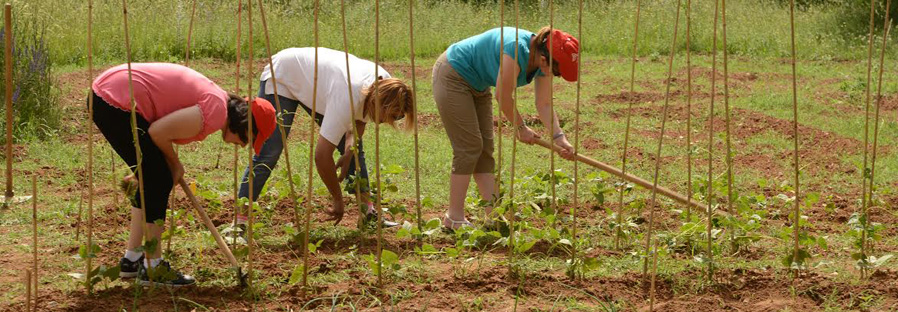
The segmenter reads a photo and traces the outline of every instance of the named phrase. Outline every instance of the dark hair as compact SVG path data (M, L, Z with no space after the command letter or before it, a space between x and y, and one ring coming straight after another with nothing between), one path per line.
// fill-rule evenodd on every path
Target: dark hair
M537 34L535 39L536 43L536 47L539 54L545 57L547 60L551 59L552 61L553 76L560 76L559 66L557 61L554 58L550 58L550 54L548 45L549 37L552 29L549 27L543 27Z
M227 110L228 130L238 135L241 140L249 144L248 137L248 111L249 107L246 100L234 94L228 93L229 98L227 102ZM253 136L256 137L258 133L258 129L255 123L253 125Z

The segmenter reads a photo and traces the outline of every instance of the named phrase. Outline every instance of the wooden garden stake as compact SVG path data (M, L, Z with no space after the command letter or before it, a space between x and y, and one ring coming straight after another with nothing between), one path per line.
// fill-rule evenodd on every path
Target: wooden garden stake
M687 82L687 92L686 96L687 108L687 142L686 146L687 152L687 181L686 186L687 196L687 200L691 202L693 193L692 186L692 120L691 116L692 110L691 106L692 102L692 95L691 50L690 46L691 36L691 0L686 0L686 31L685 35ZM691 222L691 215L692 207L688 205L687 206L686 216L687 222Z
M650 307L649 312L653 311L654 307L655 298L656 292L656 281L657 269L658 247L658 243L656 239L654 242L654 250L652 253L652 271L650 287Z
M349 103L352 121L353 134L355 138L354 142L355 146L350 149L352 151L357 170L360 170L359 162L358 149L360 138L356 122L355 110L353 106L355 102L351 87L348 87ZM352 84L349 65L348 41L347 36L345 16L345 0L341 0L341 13L344 51L346 63L347 86L351 86ZM360 178L361 174L357 174L355 181L355 191L357 202L360 206L362 203L362 197L360 189ZM361 228L364 223L364 214L359 213L358 227Z
M375 98L375 169L376 184L378 192L374 197L377 214L377 261L378 265L377 278L379 288L383 289L382 269L383 269L382 261L383 241L382 233L383 219L381 205L382 189L380 173L380 136L379 127L381 120L381 114L383 113L381 109L382 103L379 91L380 84L378 71L379 67L379 7L380 0L375 0L375 56L374 60L375 70L375 80L373 94Z
M508 250L508 263L510 272L514 272L515 239L514 241L515 227L514 222L518 205L515 202L515 188L516 150L518 139L516 132L512 137L512 155L511 160L509 193L510 209L506 212L509 225ZM519 63L519 1L515 0L515 44L514 59L516 64ZM512 124L514 131L518 131L517 113L517 88L514 88L513 94L512 117Z
M888 41L891 25L891 21L889 17L891 0L886 0L886 11L884 21L885 27L883 37L883 43L881 51L877 92L876 99L876 109L874 121L873 149L872 149L869 185L867 196L869 198L871 206L873 204L872 199L874 187L878 140L879 125L880 123L879 119L882 97L882 86L884 67L884 59L886 51L886 45ZM868 247L868 251L872 254L872 243ZM869 223L869 217L867 222Z
M79 192L79 200L77 217L76 224L76 242L80 241L80 236L82 224L83 203L84 199L83 193Z
M550 170L549 174L550 178L549 183L550 185L552 198L550 204L553 214L557 214L557 200L555 170L555 151L551 150L549 151L550 165ZM548 40L549 60L548 60L550 72L554 72L553 69L554 62L553 53L553 37L552 32L554 32L554 0L549 0L549 11L550 23L549 25L550 31ZM553 139L549 142L555 145L554 132L555 119L556 117L554 110L553 88L549 87L549 94L550 120L550 125L547 126L548 137ZM554 75L545 75L549 78L550 86L554 86Z
M124 27L124 35L127 61L128 83L132 134L137 158L137 164L136 168L138 180L140 207L146 207L145 203L144 188L144 179L142 165L142 155L137 127L136 103L134 99L134 94L132 73L131 66L131 57L128 20L127 0L122 0ZM145 245L147 245L149 236L148 227L146 223L146 214L144 210L141 216L145 239ZM145 249L144 252L145 259L150 259L150 251ZM148 274L151 283L153 274ZM153 268L149 266L148 270L152 272ZM160 248L157 244L156 248Z
M575 247L571 257L572 263L576 259L578 251L577 249L578 245L577 232L578 227L577 220L577 210L579 207L579 185L580 179L578 167L579 162L574 161L574 168L573 199L573 205L571 209L572 223L572 242ZM581 69L583 54L580 50L580 55L577 59L577 69L578 77L576 87L576 94L574 136L574 154L579 154L580 120L581 81L582 83ZM584 39L582 29L582 20L583 0L578 0L579 9L578 12L578 37L582 43Z
M501 97L497 97L497 111L496 116L498 116L497 129L497 138L498 146L497 150L498 156L497 165L495 171L495 190L494 194L489 194L494 198L489 198L494 208L498 202L498 197L493 195L498 193L498 191L501 187L501 175L503 163L502 124L503 124L502 119ZM499 23L500 36L499 57L499 64L500 72L503 67L504 59L504 21L505 1L497 1L499 5L500 22ZM501 88L502 83L501 79L498 79L496 87L497 93ZM490 214L484 213L484 220L488 220L491 218ZM413 0L409 0L411 4ZM413 69L411 73L415 73Z
M6 124L6 191L5 193L6 201L9 201L14 195L13 189L12 166L13 153L12 152L12 144L13 138L12 134L13 114L12 109L13 85L13 81L12 73L13 69L12 50L12 39L11 6L8 2L5 6L5 24L4 28L5 48L5 66Z
M241 53L242 49L240 40L242 32L241 28L242 22L242 0L238 0L237 17L236 55L235 88L236 94L240 94L240 77ZM238 216L243 208L236 205L239 198L238 191L238 179L237 175L238 153L238 147L234 144L233 151L233 186L234 206L235 204L234 219L232 229L236 229ZM233 244L236 244L238 237L236 232L232 232ZM219 148L219 159L221 154L221 148Z
M418 110L416 92L417 91L416 84L415 48L414 39L414 22L413 11L415 0L409 0L409 27L411 71L412 99L415 114L414 119L414 135L415 157L415 181L416 203L416 209L417 225L419 232L423 232L422 225L423 221L422 214L420 183L419 147L419 132L417 119ZM500 1L503 3L503 21L504 19L504 1ZM499 134L501 140L501 129L500 127ZM501 151L501 141L500 142L500 153ZM497 183L497 187L501 184ZM501 155L500 160L501 163Z
M713 176L713 161L714 129L713 125L714 117L714 106L716 94L716 89L717 73L716 69L717 51L717 31L719 8L718 6L719 2L715 0L712 54L712 62L711 89L709 113L709 123L710 127L709 131L708 154L708 175L707 200L706 221L707 219L706 230L707 246L706 251L708 259L708 283L713 282L713 274L714 268L713 263L712 232L713 201L714 199Z
M248 218L247 235L248 253L247 257L248 261L248 289L253 298L250 304L250 309L253 310L253 303L255 300L255 296L253 284L254 277L253 264L253 235L254 213L254 190L253 186L254 176L254 167L252 159L254 155L253 140L253 131L251 130L253 126L252 102L254 99L252 85L253 78L248 79L248 128L248 132L249 158L250 168L248 178ZM249 77L253 77L253 56L254 52L253 45L252 1L253 0L249 0L247 9L248 15L248 42L249 40L248 55L249 61L247 66L249 73Z
M308 249L310 229L311 212L313 208L312 201L312 185L314 161L315 139L315 122L314 118L310 118L309 125L309 159L308 176L306 206L304 219L303 254L303 288L308 287L308 269L310 254ZM319 1L315 0L314 17L314 28L313 30L315 47L313 85L313 89L312 112L317 112L318 61L319 31L318 27L319 7Z
M658 204L657 199L659 174L661 165L663 141L670 98L670 88L673 66L673 59L675 54L678 31L680 12L681 1L677 0L677 12L673 32L673 38L670 51L668 63L668 73L666 81L666 90L664 106L663 105L660 133L656 155L651 201L649 205L650 213L646 238L645 254L649 254L651 243L654 239L653 235L654 219ZM643 274L647 274L648 264L648 258L645 258L643 269Z
M167 254L171 254L171 243L175 234L176 224L176 214L174 214L174 196L170 196L169 201L169 207L168 211L172 214L171 218L169 220L169 235L165 252ZM197 0L194 0L190 19L187 37L187 45L185 55L185 66L189 68L190 60L191 40L195 14L196 10ZM174 150L177 155L178 152L178 147L175 145Z
M792 70L793 104L793 134L794 150L793 157L794 171L795 197L794 204L793 235L794 241L792 262L795 263L799 261L799 252L800 210L799 173L798 152L798 123L797 88L796 58L795 35L794 12L794 0L790 0L790 20L791 42L791 66ZM793 279L798 277L798 270L793 270Z
M31 303L32 293L31 289L32 285L31 270L26 268L25 272L25 276L24 281L26 292L25 304L26 308L25 312L31 312L32 310Z
M92 270L92 258L90 255L92 251L93 225L93 197L94 193L93 174L93 106L93 90L88 97L89 121L87 126L88 134L88 206L87 243L86 247L89 255L86 260L85 284L89 294L92 293L92 285L89 279L90 273ZM87 36L88 66L88 75L89 83L93 76L92 51L92 18L93 0L88 0L88 32Z
M631 71L628 107L626 114L626 122L625 135L622 156L622 163L621 170L622 174L626 174L627 162L627 157L632 110L633 110L633 102L636 100L634 87L635 83L635 71L637 58L637 54L639 26L639 20L641 8L641 0L637 0L634 31L633 46L633 51L631 65ZM620 238L623 234L620 226L623 222L624 206L624 194L626 191L626 182L622 180L619 193L619 202L616 223L617 223L614 240L614 249L620 249Z
M283 116L278 122L278 128L280 132L283 144L283 153L286 161L287 177L290 190L290 195L291 203L294 207L294 223L297 228L300 223L299 211L297 205L297 197L293 181L293 177L287 140L288 140L285 128L283 123ZM268 62L271 74L271 80L273 88L273 92L275 105L278 114L283 114L284 112L281 107L278 92L278 85L272 58L272 54L265 12L262 0L259 0L259 9L266 42L266 50L268 54Z
M734 213L733 204L734 200L732 191L733 177L731 139L731 129L730 131L731 116L729 102L728 73L728 60L727 39L726 16L726 0L721 0L722 41L723 67L723 77L724 99L725 114L726 136L726 154L727 176L727 212ZM732 238L733 232L734 231L729 231Z
M33 269L33 280L34 285L33 290L34 298L34 307L37 311L38 301L38 292L39 276L38 269L39 267L37 253L38 255L37 224L37 193L36 174L32 174L32 194L33 198L32 205L32 243L33 257L32 261Z

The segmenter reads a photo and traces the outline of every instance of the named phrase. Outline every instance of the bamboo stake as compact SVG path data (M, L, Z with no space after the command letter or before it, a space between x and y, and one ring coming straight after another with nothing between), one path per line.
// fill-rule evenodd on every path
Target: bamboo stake
M501 97L497 97L497 112L498 120L497 125L498 155L498 162L495 171L495 186L494 190L499 190L501 186L501 176L503 160L502 153L503 148L502 139L502 118ZM504 62L504 21L505 1L498 1L499 5L500 19L499 24L500 34L499 61L500 77ZM499 199L493 195L499 193L495 192L489 195L494 197L490 199L494 208ZM502 79L497 79L496 90L501 90ZM485 217L484 220L490 220L490 215L485 213Z
M416 205L417 225L419 232L423 232L422 225L423 222L421 210L420 172L419 155L419 138L418 117L417 119L418 110L416 92L417 91L416 84L415 48L414 39L414 21L413 14L414 0L409 0L409 26L411 71L412 95L412 101L415 108L414 125L415 166L415 181ZM504 20L504 1L502 1L503 5L503 22ZM500 153L501 151L501 140L500 142ZM501 139L501 129L500 131L500 141ZM501 183L497 183L498 188ZM498 171L501 173L501 169Z
M793 155L795 194L794 206L793 233L794 242L793 253L793 263L797 262L799 257L800 206L799 178L798 147L798 124L797 87L796 56L795 35L794 12L794 0L790 0L790 19L791 41L792 71L793 103L793 144L794 151ZM793 271L793 279L798 278L798 270Z
M26 312L31 312L32 310L31 302L32 294L31 288L32 286L31 270L26 268L25 273L25 277L24 281L26 292L26 301L25 299Z
M861 217L866 219L868 202L867 193L867 187L868 153L869 147L868 143L869 131L869 122L871 95L872 69L873 40L874 30L875 4L875 0L871 0L870 11L870 29L868 39L868 55L867 78L865 87L866 95L865 115L864 136L864 168L861 172L862 176L862 198ZM866 238L867 227L865 221L861 235L861 256L866 258ZM866 268L860 267L861 279L864 279L866 274Z
M692 110L692 95L691 50L690 46L691 38L691 0L686 0L686 32L685 36L687 81L687 163L687 183L686 187L687 193L687 200L691 201L693 196L692 183L692 120L691 116ZM691 213L692 207L687 205L687 221L691 223Z
M517 210L517 205L514 200L515 196L514 188L515 184L516 154L518 138L516 132L512 137L512 142L511 173L509 191L509 196L511 207L507 217L509 225L508 254L509 271L513 271L514 267L515 243L514 238L515 230L515 226L514 222ZM515 46L514 59L516 64L519 64L520 51L519 50L519 1L515 0ZM513 95L512 118L512 124L514 131L519 131L517 104L517 88L514 88Z
M142 154L137 127L136 103L134 97L133 80L131 66L131 57L128 21L128 17L127 0L122 0L124 27L124 32L127 61L128 83L132 134L136 152L137 162L136 170L138 179L139 195L140 205L144 211L141 215L142 223L145 239L145 247L149 242L149 234L148 227L146 223L146 212L144 180L142 165ZM145 259L149 260L151 251L144 249ZM152 273L154 268L148 266L149 273ZM148 274L151 283L153 274ZM155 248L160 248L157 244Z
M76 224L76 236L75 240L76 242L80 242L80 236L82 224L82 220L83 206L84 197L83 192L79 192L78 197L79 195L79 200L77 217Z
M549 60L548 60L550 72L546 75L549 79L550 85L554 87L554 74L553 49L554 15L554 0L549 0L550 33L548 40ZM557 203L556 199L557 195L556 190L555 165L555 151L550 150L550 185L552 197L550 204L552 208L553 214L557 214ZM556 116L554 110L553 88L549 87L550 124L547 126L548 137L553 139L549 142L554 144L554 134L555 120Z
M375 0L375 57L374 61L375 69L375 81L373 93L375 97L375 172L377 189L378 191L375 197L375 202L377 213L377 252L378 270L377 279L379 288L383 290L382 267L382 262L383 240L382 233L383 219L381 205L381 198L382 194L381 190L380 163L380 137L379 126L382 119L382 114L381 110L382 102L379 91L379 78L378 74L379 68L379 0Z
M87 244L88 256L86 260L86 272L84 276L88 277L85 281L85 285L87 286L88 294L92 293L92 284L89 279L90 273L92 270L92 258L90 255L93 249L93 198L94 194L93 171L93 100L93 91L92 88L88 98L88 113L89 117L88 128L88 207ZM92 20L93 0L88 0L88 30L87 39L88 61L88 80L93 79L92 46Z
M649 206L650 212L645 250L646 256L649 253L652 241L654 240L653 233L655 211L657 210L657 193L662 154L663 142L670 98L670 89L674 58L677 40L680 12L681 1L677 0L677 12L673 32L673 38L670 51L668 63L668 73L666 81L666 89L665 98L662 115L661 128L656 155L656 159L654 171L654 177L653 181L651 203ZM643 269L643 275L647 274L648 264L648 258L645 258Z
M577 66L578 76L576 88L575 124L574 151L575 156L579 153L580 121L580 114L581 86L582 79L580 75L581 73L583 53L580 51L580 55L577 59ZM574 162L573 205L571 213L573 225L572 234L573 242L577 247L577 231L578 227L577 220L577 210L579 207L579 184L580 180L579 171L579 162ZM583 0L579 0L578 3L579 7L578 14L578 37L581 43L582 43L584 39L582 29L582 20Z
M650 307L649 312L654 311L654 305L656 293L656 283L657 269L658 247L658 242L657 239L654 243L654 250L652 254L652 272L650 288Z
M315 143L315 121L313 116L317 112L318 70L318 57L319 35L318 23L319 11L319 1L315 0L314 17L314 30L315 50L314 63L313 94L312 107L309 124L309 160L306 207L305 212L305 220L303 242L303 287L308 288L308 269L310 254L308 248L311 223L312 199L313 194L312 192Z
M622 154L622 163L621 170L622 174L626 174L627 162L627 156L629 141L629 137L633 104L635 100L635 72L637 56L639 25L639 20L641 8L641 0L637 0L637 2L634 31L632 60L631 63L631 72L629 92L630 92L630 98L626 115L626 126L624 144ZM615 249L620 249L620 238L623 234L620 226L623 222L624 206L624 193L626 190L626 184L622 179L619 194L619 201L614 242Z
M727 176L727 211L734 214L733 205L734 200L732 191L733 177L731 139L731 132L730 127L731 116L729 102L728 73L728 58L726 20L726 0L721 0L722 41L723 67L723 81L725 114L726 136L726 154ZM732 230L729 235L734 235Z
M718 14L719 10L718 6L719 2L715 0L714 19L714 23L712 51L712 71L710 105L708 122L709 126L708 159L708 183L707 192L708 190L706 217L707 222L706 227L708 267L708 283L713 282L713 273L714 269L713 262L712 235L712 223L714 194L713 185L713 164L714 126L714 106L716 95L716 89L717 73L716 69L717 63L717 36Z
M884 21L885 26L883 37L883 43L881 51L877 92L876 99L876 110L874 120L873 148L871 158L871 164L868 194L867 196L870 200L870 205L874 204L872 200L875 178L875 173L878 141L879 123L879 114L881 106L882 96L882 86L884 67L884 59L886 51L886 44L888 40L891 25L891 21L889 17L891 0L887 0L886 7L886 11ZM868 246L868 250L872 253L872 242L870 242L871 246Z
M249 40L248 55L249 61L247 67L249 72L248 85L248 132L249 158L250 168L248 176L248 224L247 228L248 260L248 288L249 292L252 296L252 300L250 303L250 311L254 310L253 303L255 299L254 285L253 281L254 277L253 264L253 235L254 213L254 191L253 187L254 173L254 168L252 160L254 155L253 140L253 125L252 102L254 98L252 85L253 69L254 64L253 59L254 54L253 43L252 3L252 1L248 0L248 42Z
M280 123L278 126L282 139L283 152L285 159L288 178L287 178L290 189L290 193L291 203L294 207L294 223L298 228L300 221L298 206L296 205L297 201L297 197L292 177L293 177L289 153L288 140L284 124ZM265 37L266 46L266 50L268 54L268 62L271 73L271 80L272 82L275 102L278 113L281 114L284 112L281 107L279 98L277 78L276 77L272 59L273 54L271 48L267 23L264 7L261 0L259 0L258 4Z
M171 243L175 234L176 226L176 214L174 214L174 196L170 196L169 201L169 211L173 214L169 220L169 235L168 239L165 254L171 254ZM198 0L193 0L193 6L191 16L189 24L189 28L187 36L187 46L185 54L185 66L189 68L190 60L191 40L197 1ZM178 152L178 147L175 145L174 150L177 155Z
M351 122L353 130L353 134L356 139L354 141L355 146L351 148L358 173L356 180L355 187L357 203L360 205L362 204L362 198L360 189L361 169L358 152L359 143L361 139L356 124L355 110L353 106L355 102L351 86L352 86L352 82L350 73L349 62L348 42L346 30L345 13L345 0L341 0L341 10L344 52L346 63L347 89L349 97L349 105L352 119ZM364 220L364 214L359 213L359 218L358 227L361 228Z
M14 196L12 170L12 161L13 157L12 148L12 143L13 139L12 132L13 115L12 111L13 83L12 70L13 72L12 47L12 41L11 6L8 2L5 6L5 25L4 29L5 47L5 67L6 119L6 189L5 196L7 202Z
M32 205L32 242L33 257L32 261L33 265L33 281L34 285L33 289L34 299L34 308L36 312L38 310L39 294L38 296L39 273L38 253L37 226L37 193L36 174L32 174L32 194L33 198Z
M242 48L241 44L242 24L242 0L238 0L237 15L237 22L236 51L235 90L236 94L240 94L240 76L241 54ZM237 170L238 158L238 147L234 144L233 151L233 164L232 168L233 178L233 195L235 208L234 213L234 217L232 229L236 229L239 215L242 208L237 205L238 197L238 183ZM233 238L232 242L235 246L237 242L237 232L232 232ZM219 159L221 154L221 148L219 148Z

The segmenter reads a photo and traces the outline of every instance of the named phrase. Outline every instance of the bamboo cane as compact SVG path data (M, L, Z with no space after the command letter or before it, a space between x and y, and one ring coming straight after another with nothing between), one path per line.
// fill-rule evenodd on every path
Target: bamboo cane
M357 170L361 171L361 169L358 152L358 148L361 138L359 135L358 128L356 125L356 119L354 106L354 97L351 86L352 84L349 66L349 61L348 42L346 29L345 12L345 0L341 0L341 12L343 36L343 43L346 63L347 89L349 97L349 103L351 114L351 124L352 124L355 146L351 148L356 166ZM361 173L357 174L355 186L356 196L357 201L361 206L362 198L360 188L360 181ZM364 220L364 214L360 213L358 225L360 229Z
M314 118L310 118L309 123L309 160L306 207L304 219L303 254L303 288L308 287L308 269L310 254L308 249L310 230L311 211L313 207L312 202L312 185L314 161L315 139L315 122ZM314 68L312 111L312 115L317 112L318 70L318 57L319 35L318 23L319 11L319 1L315 0L314 17L314 29L313 29L315 45Z
M415 167L415 182L416 204L417 227L420 232L423 232L422 225L423 224L422 213L420 183L419 145L418 110L416 92L416 74L415 55L414 32L414 26L413 9L415 0L409 0L409 19L410 55L411 67L412 101L415 108L414 124ZM499 134L501 139L501 129ZM500 152L501 150L501 140L500 142Z
M630 88L629 87L630 97L626 114L626 125L625 136L622 154L622 160L621 173L626 175L627 165L627 156L629 141L629 135L631 126L631 118L633 107L633 103L635 100L635 72L637 57L639 26L639 20L641 8L641 0L637 0L635 20L631 67ZM616 224L618 225L615 232L614 245L615 249L620 249L620 238L622 235L620 224L623 224L624 204L624 193L626 190L626 184L622 180L619 193L619 201Z
M262 0L258 1L261 19L265 37L266 49L268 56L268 62L271 75L271 80L273 88L274 102L275 102L278 114L284 113L280 104L278 89L278 85L272 58L273 54L271 48L265 12ZM297 228L300 222L298 206L297 205L297 197L292 177L293 177L288 146L287 135L284 124L279 124L279 128L283 144L283 151L286 163L287 174L287 178L289 186L291 203L294 207L294 223Z
M687 84L687 130L686 143L687 167L687 180L686 184L687 200L691 201L693 196L692 181L692 108L692 77L691 50L690 46L691 40L691 0L686 0L686 31L685 35ZM687 206L686 216L687 222L691 222L692 206Z
M383 290L383 284L382 273L383 269L382 262L383 240L382 228L383 224L383 212L381 208L381 198L382 194L380 170L380 137L379 126L382 119L382 102L379 90L379 77L378 73L379 67L379 35L380 31L379 26L379 0L375 0L375 43L374 74L375 80L373 94L375 98L375 173L377 189L378 191L375 196L375 204L377 212L377 262L378 266L377 277L378 287Z
M512 136L512 152L510 174L509 198L511 209L506 213L509 226L508 251L509 264L509 270L513 272L514 268L515 242L514 238L515 234L515 227L514 222L517 210L517 205L515 202L515 188L516 154L518 138L516 134ZM515 44L514 59L516 64L518 64L520 55L519 46L519 28L520 24L519 17L519 1L515 0ZM512 120L512 124L514 131L519 131L517 104L517 87L513 91ZM553 148L550 144L548 147Z
M253 186L254 176L253 155L254 157L253 138L253 126L252 101L254 100L252 84L253 70L253 57L254 53L253 44L252 2L252 1L248 0L248 39L249 43L248 52L249 62L247 67L249 72L248 87L248 132L248 140L247 144L251 146L248 150L250 168L248 178L248 218L247 235L248 253L247 257L248 261L248 284L249 292L255 299L254 285L253 281L254 277L253 266L253 235L254 213L254 190ZM249 309L253 310L253 306L251 301Z
M571 237L575 247L575 251L572 255L571 260L575 260L577 253L576 246L578 246L577 239L578 224L577 223L577 210L579 207L579 184L580 180L579 171L579 162L574 162L573 204L571 209L572 225ZM582 79L580 75L582 73L581 68L582 64L583 52L579 51L580 55L577 59L577 69L578 77L576 87L576 97L574 135L574 155L579 154L580 122L581 86ZM578 13L578 37L582 45L584 39L582 29L582 20L583 0L579 0L578 3L579 8Z
M546 128L548 138L552 138L550 142L554 144L554 132L556 115L554 109L554 100L553 96L554 92L554 74L548 74L547 76L552 87L548 88L549 94L550 120ZM555 150L549 150L550 168L550 178L549 182L552 196L550 203L550 207L552 208L553 214L557 214L557 199L555 169ZM554 32L554 0L549 0L549 11L550 23L549 25L550 31L547 44L548 44L549 59L547 61L549 65L549 72L554 73L553 67L554 67L553 37L552 32ZM559 130L561 130L560 125L559 126Z
M12 133L13 114L12 110L13 84L12 70L13 72L12 47L12 39L11 6L8 2L5 6L5 24L4 28L5 48L5 64L6 122L6 188L5 197L8 202L14 195L13 188L12 165L13 154L12 153L12 142L13 138Z
M719 7L719 0L715 0L712 52L712 60L711 91L708 122L709 126L708 159L708 176L706 221L706 231L707 245L706 252L708 259L708 282L713 282L713 274L714 270L713 261L712 236L712 223L714 194L713 181L713 164L714 126L714 105L716 96L717 66L717 36Z
M91 254L93 241L93 197L94 193L93 174L93 101L93 89L88 96L88 109L89 121L87 126L88 130L88 214L87 245L88 255ZM88 32L87 36L88 64L88 79L93 79L92 46L92 20L93 0L88 0ZM88 256L86 260L86 271L85 276L89 277L92 270L92 257ZM92 285L88 277L85 281L89 295L92 292Z
M235 90L236 94L240 94L240 78L241 52L242 50L240 37L242 33L241 27L242 23L242 0L238 0L237 17L236 55ZM232 229L236 229L239 215L242 208L237 205L237 202L239 198L238 193L238 179L237 175L238 153L238 147L234 144L233 171L232 169L233 177L233 198L235 207L233 224ZM237 238L236 232L233 232L233 242L236 246ZM221 154L221 148L219 148L219 159Z
M874 125L873 146L871 158L870 178L867 198L871 199L870 205L874 204L872 200L875 178L878 140L879 126L880 122L879 119L882 97L882 85L884 69L884 59L886 51L886 45L888 41L891 25L891 21L889 17L891 0L887 0L886 5L886 11L884 20L885 27L883 37L883 43L881 51L877 92L876 99L876 108L874 120ZM872 241L867 249L871 254L873 251Z
M666 90L664 104L662 112L661 126L657 149L653 180L651 201L649 205L650 212L647 232L646 237L645 253L648 255L653 240L654 220L655 213L658 205L657 200L658 182L661 164L664 137L670 98L670 88L673 68L674 58L677 41L680 13L681 1L677 0L676 15L673 31L673 36L668 63L668 72L666 82ZM648 258L645 258L643 269L643 275L647 274L648 264ZM687 203L692 202L687 197Z
M38 251L37 228L37 183L36 174L32 174L32 194L33 198L32 205L32 245L33 257L32 261L33 265L33 280L34 285L33 289L34 299L34 308L36 312L38 309L39 297L38 293L39 275Z

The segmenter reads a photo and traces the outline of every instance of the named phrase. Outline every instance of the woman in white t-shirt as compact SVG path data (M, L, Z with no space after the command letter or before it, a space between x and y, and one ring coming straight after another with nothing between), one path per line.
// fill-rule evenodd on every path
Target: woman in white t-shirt
M363 136L367 122L373 121L379 113L379 123L385 123L395 127L399 119L404 130L412 129L415 122L415 109L411 89L402 81L393 77L380 66L375 77L375 63L349 55L353 115L350 109L350 98L347 86L346 52L318 47L318 72L317 99L314 117L320 128L315 153L315 162L318 173L331 195L333 207L327 212L335 223L339 223L343 216L344 206L339 181L357 176L367 182L368 176L361 139L354 139L353 121L357 127L359 137ZM315 48L288 48L277 53L272 58L277 87L285 133L289 135L297 106L301 107L311 116L315 73ZM276 129L264 144L260 153L252 159L255 173L253 190L261 190L278 160L283 149L280 129ZM259 96L276 105L270 65L266 66L261 75ZM368 199L368 184L363 182L360 186L363 200L368 206L366 221L377 219L373 204ZM248 196L247 167L237 196L244 198ZM351 153L345 153L357 140L360 166L356 165ZM335 164L333 157L335 148L342 155ZM376 99L379 95L381 107L377 108ZM391 222L384 222L388 227L396 224ZM373 93L377 82L377 96ZM356 175L356 167L361 169ZM341 169L338 177L337 168Z

